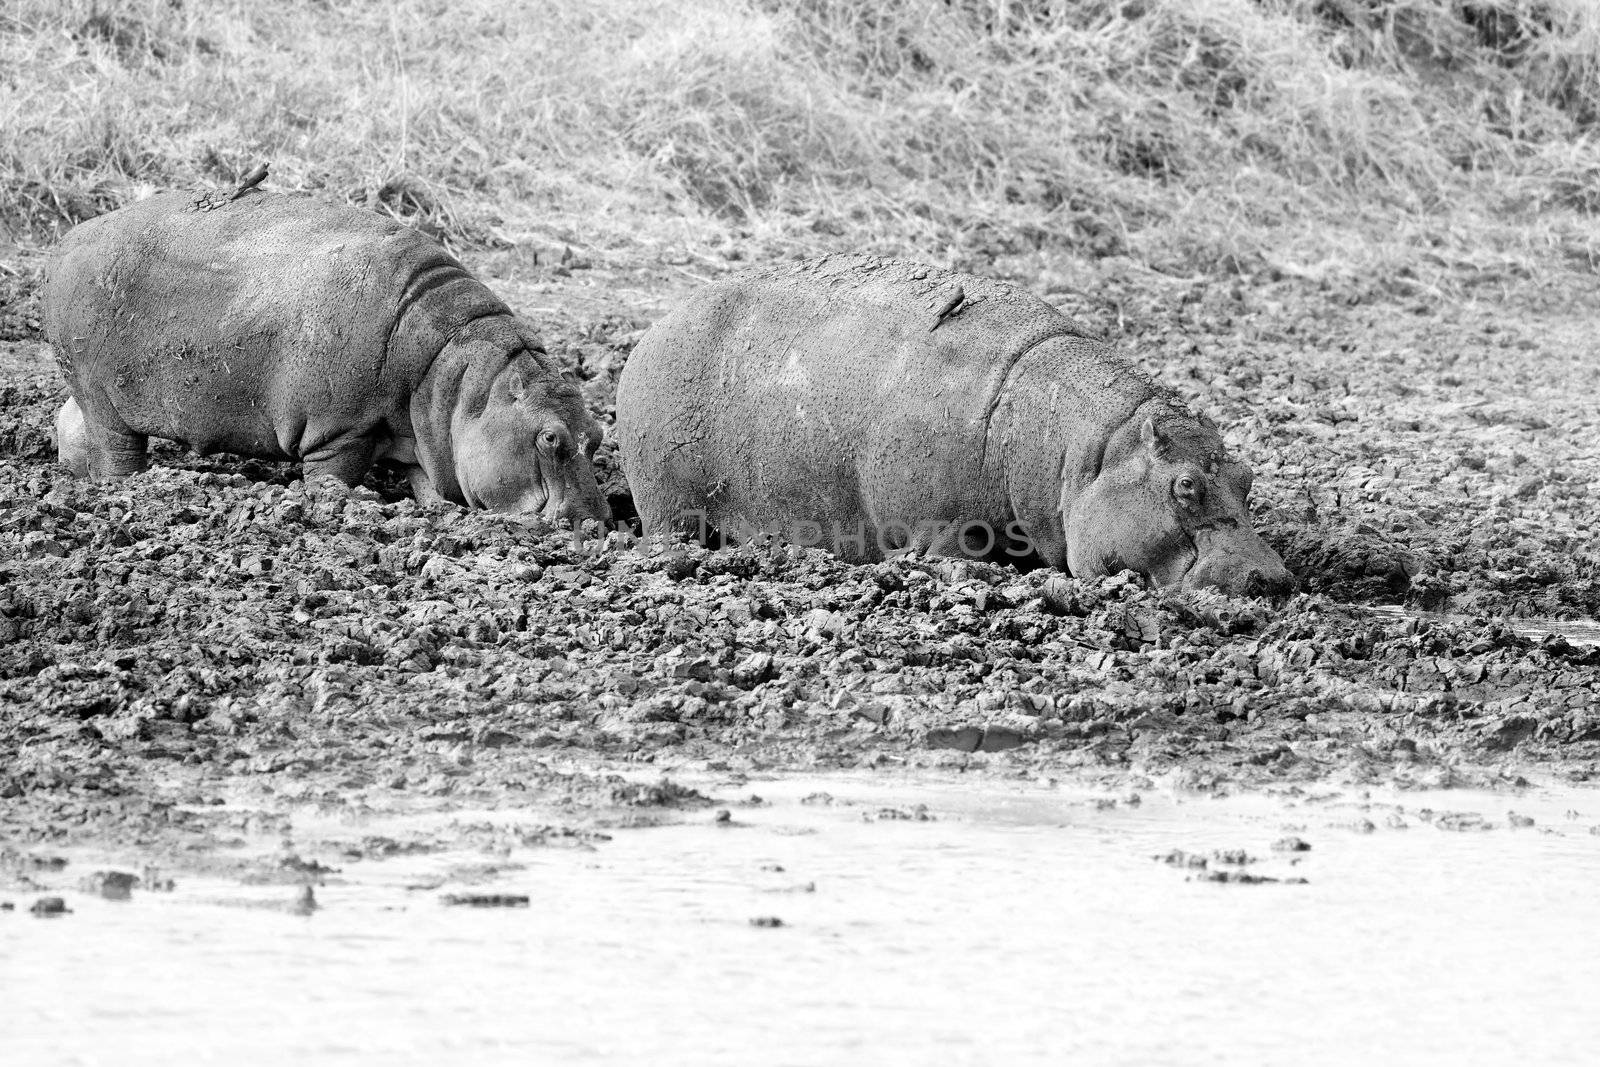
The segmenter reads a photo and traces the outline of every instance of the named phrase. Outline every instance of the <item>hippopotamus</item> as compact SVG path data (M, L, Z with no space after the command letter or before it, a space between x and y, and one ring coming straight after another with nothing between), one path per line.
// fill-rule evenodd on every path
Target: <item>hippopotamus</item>
M401 466L419 501L443 500L547 522L610 518L591 461L602 436L579 394L530 327L434 240L373 212L302 196L246 189L229 197L163 193L78 225L63 238L46 268L44 326L72 393L56 418L58 459L81 475L115 480L145 469L147 437L167 438L201 451L301 461L307 481L324 474L355 486L378 460Z
M621 460L646 535L686 535L724 544L767 534L870 561L905 552L1047 565L1084 578L1131 569L1157 586L1209 587L1240 595L1284 593L1294 584L1282 561L1254 531L1247 503L1253 472L1227 451L1216 427L1115 352L1096 334L1019 287L916 263L850 253L756 270L707 286L648 330L631 354L618 384L617 419Z

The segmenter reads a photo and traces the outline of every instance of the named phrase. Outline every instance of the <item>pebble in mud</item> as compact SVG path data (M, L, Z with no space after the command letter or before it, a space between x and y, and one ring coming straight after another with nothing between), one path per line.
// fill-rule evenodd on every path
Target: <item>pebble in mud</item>
M147 865L143 870L139 883L140 887L149 891L162 892L173 892L177 886L174 879L163 874L159 868Z
M58 896L50 896L37 899L30 908L30 913L37 917L46 918L57 917L73 913L65 904L64 899Z
M1304 877L1280 878L1241 871L1229 870L1208 870L1190 876L1189 881L1250 885L1271 884L1302 885L1310 883Z
M784 921L780 917L774 916L757 916L749 919L749 926L760 928L780 928L786 925Z
M79 887L82 891L100 896L108 900L125 901L131 899L132 890L141 884L140 877L130 873L117 871L97 871L81 880Z
M1174 849L1166 853L1153 856L1156 860L1170 866L1200 869L1206 868L1209 862L1207 857L1199 854L1187 852L1183 850Z
M441 896L441 903L447 906L461 906L479 908L516 908L529 906L530 898L528 894L500 893L452 893Z
M287 906L286 910L291 914L304 915L309 915L316 911L320 906L315 896L313 888L309 883L300 887L294 898Z
M1311 850L1311 845L1299 837L1290 835L1279 839L1273 842L1271 846L1272 850L1283 852L1302 852Z
M1212 851L1211 857L1216 863L1243 866L1257 861L1251 856L1243 849L1224 849Z
M937 817L930 813L926 804L919 803L908 807L882 807L872 811L862 812L863 821L899 821L930 822L937 821Z

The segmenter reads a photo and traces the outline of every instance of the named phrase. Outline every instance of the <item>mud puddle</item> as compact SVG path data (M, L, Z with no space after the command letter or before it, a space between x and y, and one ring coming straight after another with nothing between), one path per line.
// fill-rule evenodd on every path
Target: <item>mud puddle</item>
M30 856L32 888L0 890L0 971L6 1004L0 1039L10 1063L295 1062L939 1063L1120 1062L1587 1062L1597 1030L1591 1003L1600 970L1588 933L1600 927L1600 792L1575 790L1363 794L1350 789L1214 798L1149 786L1133 793L880 775L695 781L717 803L665 826L614 829L566 844L432 852L350 861L342 840L402 839L407 826L500 823L514 841L519 812L457 812L364 822L305 813L291 818L318 907L304 915L298 887L173 872L174 888L106 900L84 876L128 858L68 853ZM28 913L36 898L56 895L71 913L44 920Z
M1551 619L1532 617L1507 617L1496 619L1503 622L1518 634L1539 641L1552 637L1560 637L1573 646L1600 645L1600 620L1578 619ZM1445 612L1426 612L1388 605L1375 605L1367 608L1372 614L1387 619L1443 620L1456 624L1471 624L1472 616Z
M1573 646L1600 645L1600 622L1588 620L1553 620L1519 619L1511 623L1513 629L1526 636L1538 640L1558 635Z

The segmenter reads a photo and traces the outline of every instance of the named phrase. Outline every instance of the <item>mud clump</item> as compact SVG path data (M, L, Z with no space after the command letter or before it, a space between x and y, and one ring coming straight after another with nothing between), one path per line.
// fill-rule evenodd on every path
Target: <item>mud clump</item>
M527 894L500 893L452 893L441 896L441 903L447 906L455 906L479 908L521 908L529 906L530 898Z
M110 900L125 901L131 899L133 889L141 884L140 877L129 872L113 871L97 871L82 880L79 886L81 891Z
M39 336L41 328L40 310L37 293L41 280L36 268L13 270L5 262L0 262L0 343L7 342L32 341Z
M1208 870L1192 876L1190 880L1195 881L1225 884L1256 885L1271 884L1300 885L1310 884L1307 878L1301 877L1282 878L1242 871L1230 870Z
M67 395L64 386L41 377L17 383L8 382L0 375L0 461L52 461L54 457L52 425L55 413Z
M28 908L32 915L42 918L54 918L72 914L72 910L67 907L63 898L56 896L40 897Z

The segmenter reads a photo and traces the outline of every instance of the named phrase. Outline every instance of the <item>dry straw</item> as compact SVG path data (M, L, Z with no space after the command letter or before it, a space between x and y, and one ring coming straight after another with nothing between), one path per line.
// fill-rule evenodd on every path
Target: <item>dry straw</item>
M0 218L36 236L164 185L230 181L260 158L272 159L277 184L322 189L419 221L460 245L483 245L549 229L634 247L751 236L959 257L1059 252L1132 258L1166 273L1356 271L1425 261L1459 273L1591 259L1600 194L1600 5L1581 0L1138 0L1070 3L1015 0L537 0L396 0L392 3L7 0L0 16Z

